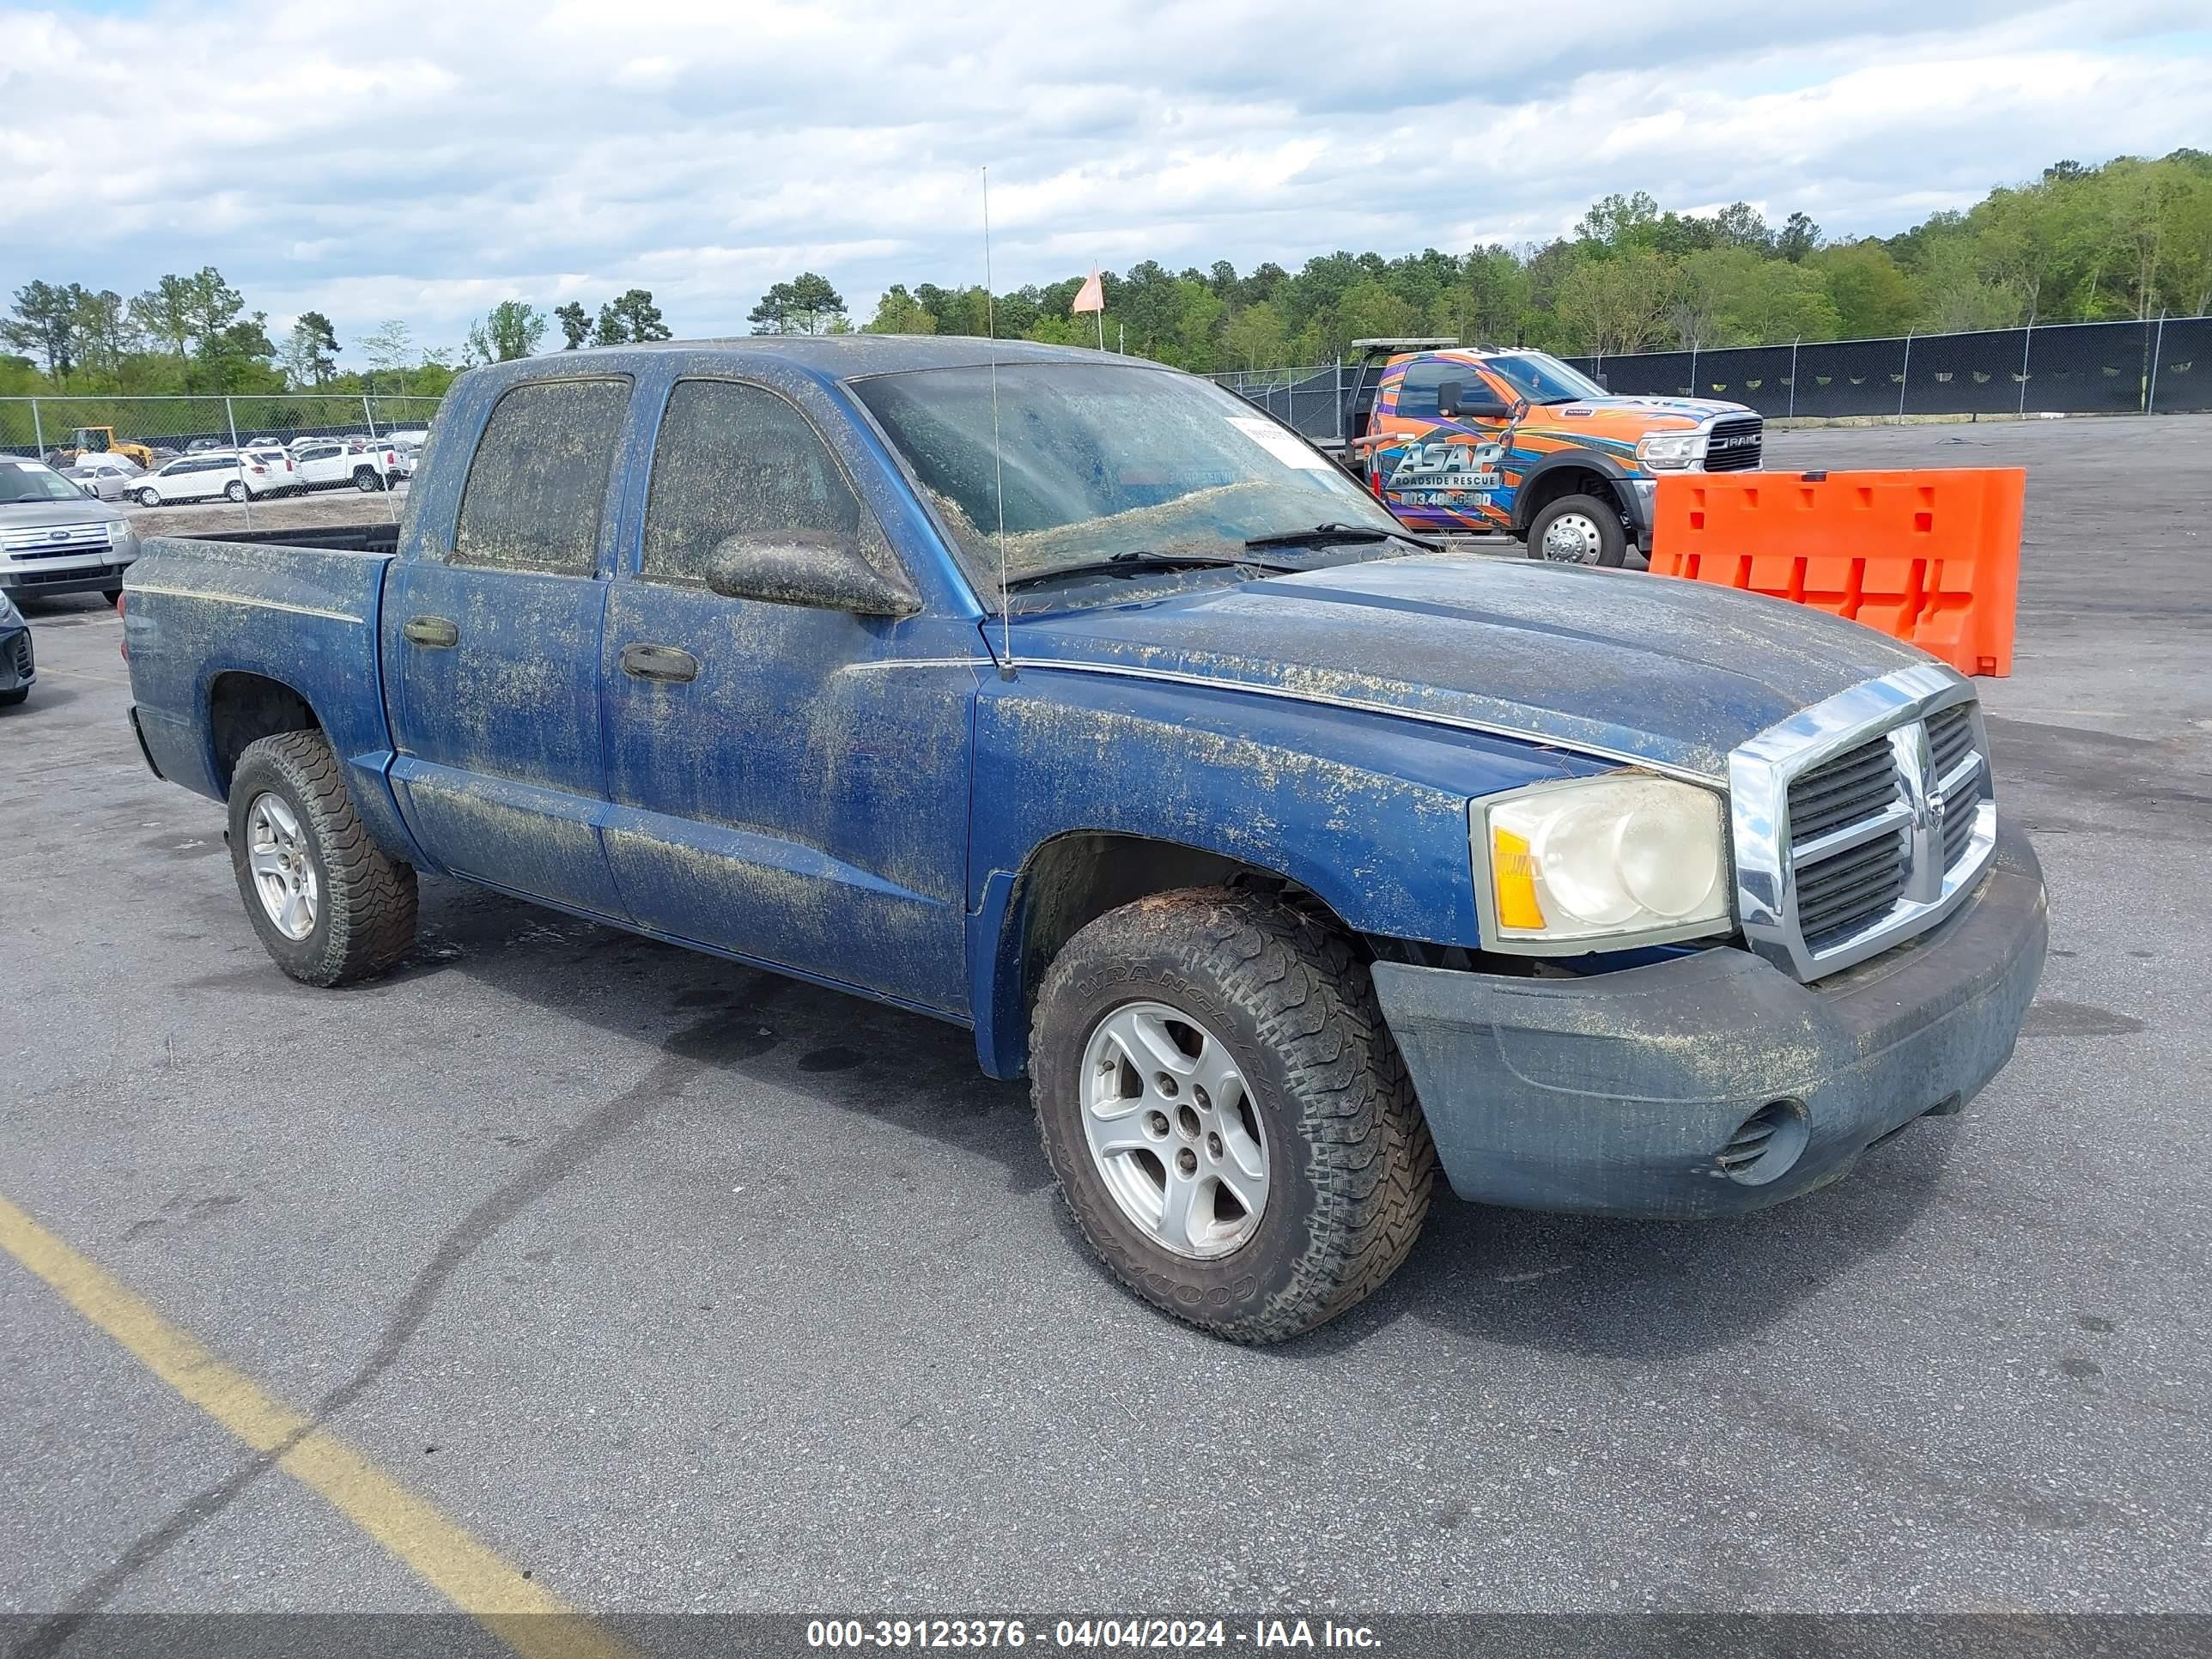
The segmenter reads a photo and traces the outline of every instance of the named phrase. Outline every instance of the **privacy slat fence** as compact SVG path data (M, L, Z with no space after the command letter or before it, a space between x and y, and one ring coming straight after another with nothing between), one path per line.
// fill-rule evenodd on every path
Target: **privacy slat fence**
M2166 318L2141 321L2043 325L1978 332L1568 358L1620 395L1707 398L1739 402L1775 418L1975 415L2179 413L2212 410L2212 317ZM1317 441L1340 441L1340 392L1352 370L1340 363L1316 367L1217 374L1212 378Z

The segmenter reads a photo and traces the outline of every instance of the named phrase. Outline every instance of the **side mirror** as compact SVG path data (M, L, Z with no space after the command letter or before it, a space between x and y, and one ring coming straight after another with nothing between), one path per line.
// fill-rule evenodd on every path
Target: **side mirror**
M859 616L898 617L913 615L921 609L920 596L902 574L887 575L875 567L852 538L831 533L795 530L740 533L724 539L708 556L706 586L720 596L846 611Z
M1601 390L1609 391L1609 380L1604 374L1601 373L1592 377Z
M1484 418L1504 418L1509 412L1505 405L1489 393L1486 388L1478 386L1471 394L1462 381L1449 381L1438 387L1439 414L1447 418L1463 416Z

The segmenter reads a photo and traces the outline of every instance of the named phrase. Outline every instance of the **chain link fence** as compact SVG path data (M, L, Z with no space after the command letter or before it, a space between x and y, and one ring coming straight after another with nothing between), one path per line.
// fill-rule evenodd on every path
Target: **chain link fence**
M426 430L441 402L438 398L348 394L289 393L246 396L48 396L0 398L0 451L51 460L81 451L141 447L162 461L193 451L272 441L282 445L308 436L379 440L399 432Z
M1231 372L1211 376L1219 384L1262 408L1310 440L1330 442L1342 441L1341 409L1351 372L1340 362L1309 368Z
M407 458L391 466L375 461L375 447L424 434L441 403L438 398L324 393L231 396L47 396L0 398L0 457L37 458L61 470L76 465L80 489L131 515L143 535L295 530L398 516L415 449L402 442ZM215 459L232 450L283 447L292 464L263 456L242 468ZM317 437L335 440L349 454L299 443ZM158 501L148 499L148 483L157 484Z

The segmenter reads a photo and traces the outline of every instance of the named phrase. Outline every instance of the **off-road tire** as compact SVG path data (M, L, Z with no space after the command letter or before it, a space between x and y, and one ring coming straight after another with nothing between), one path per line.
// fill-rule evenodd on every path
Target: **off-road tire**
M1040 989L1033 1030L1031 1086L1043 1147L1078 1228L1113 1273L1140 1296L1181 1319L1236 1341L1267 1344L1304 1334L1346 1311L1379 1287L1406 1259L1425 1218L1435 1165L1434 1146L1364 966L1340 933L1280 902L1221 887L1152 896L1103 915L1078 932L1056 957ZM1208 1259L1181 1257L1149 1237L1123 1211L1099 1172L1082 1123L1081 1071L1086 1044L1100 1020L1133 1001L1162 1002L1184 1011L1224 1042L1237 1059L1267 1139L1270 1191L1255 1233L1229 1255Z
M1595 559L1583 562L1607 568L1622 567L1629 544L1618 505L1610 501L1587 495L1567 495L1548 503L1539 510L1529 524L1525 541L1529 558L1541 560L1546 556L1541 550L1546 533L1555 520L1571 513L1579 513L1590 520L1597 529L1599 545Z
M412 866L391 858L374 842L355 812L338 762L320 732L296 731L257 740L243 750L230 787L228 840L234 871L246 912L270 957L294 979L319 987L333 987L368 977L388 969L410 948L415 938L417 912L417 881ZM280 795L298 817L319 885L320 902L314 925L304 939L291 939L276 927L264 909L249 868L246 819L251 803L265 792Z

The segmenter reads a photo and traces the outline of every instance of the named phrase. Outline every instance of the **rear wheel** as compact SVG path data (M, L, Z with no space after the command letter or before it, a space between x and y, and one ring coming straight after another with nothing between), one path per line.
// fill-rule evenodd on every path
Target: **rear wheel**
M1527 538L1528 556L1543 561L1618 568L1623 564L1627 545L1626 532L1618 510L1612 503L1590 495L1568 495L1559 499L1540 508L1529 526Z
M355 813L338 763L321 732L305 731L283 733L250 744L239 759L230 787L228 839L234 874L250 919L270 955L286 973L306 983L327 988L366 977L392 966L412 944L416 930L417 890L412 866L390 858L374 844Z
M380 482L377 474L372 468L362 467L356 471L353 477L356 489L363 493L373 493L380 487Z
M1080 1231L1113 1272L1142 1297L1177 1316L1237 1341L1274 1342L1309 1331L1354 1305L1388 1279L1413 1246L1425 1213L1435 1164L1432 1145L1398 1054L1376 1005L1366 970L1342 937L1282 903L1220 888L1148 898L1097 919L1077 934L1056 957L1040 992L1032 1056L1033 1092L1044 1148Z
M136 492L135 499L140 506L149 508L160 505L161 498L155 490L147 487Z
M247 495L246 485L241 481L234 480L226 485L223 493L226 498L234 503L246 501Z

